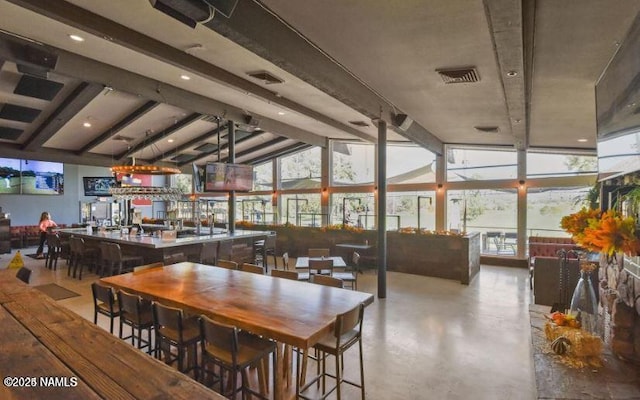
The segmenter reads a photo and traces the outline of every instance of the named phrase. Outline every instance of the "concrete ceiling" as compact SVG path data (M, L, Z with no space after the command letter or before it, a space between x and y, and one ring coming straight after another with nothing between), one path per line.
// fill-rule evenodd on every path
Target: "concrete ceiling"
M0 0L0 156L107 166L132 156L145 161L175 163L186 168L188 163L227 159L227 120L234 121L237 129L237 162L254 163L314 145L325 146L327 138L377 142L377 119L388 121L390 141L413 141L440 154L444 144L485 145L522 149L535 148L594 151L596 144L594 85L640 9L640 0L563 0L516 1L512 0L434 0L426 1L330 0L295 2L283 0L240 0L229 19L218 13L212 19L190 27L153 8L149 0ZM41 63L29 58L32 49L56 56L58 61L49 68L34 71L42 78L30 84L59 87L50 100L23 94L16 88L35 72L23 69ZM478 82L445 84L439 69L475 67ZM270 84L247 74L266 71L284 82ZM84 42L71 41L70 34L82 35Z

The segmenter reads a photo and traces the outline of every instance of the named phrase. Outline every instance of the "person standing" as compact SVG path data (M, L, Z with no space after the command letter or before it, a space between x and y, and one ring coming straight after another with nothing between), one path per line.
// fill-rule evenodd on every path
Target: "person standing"
M41 215L39 225L40 237L40 241L39 246L36 253L36 258L40 259L44 258L43 252L44 244L47 238L48 228L57 227L57 225L51 218L49 212L43 212Z

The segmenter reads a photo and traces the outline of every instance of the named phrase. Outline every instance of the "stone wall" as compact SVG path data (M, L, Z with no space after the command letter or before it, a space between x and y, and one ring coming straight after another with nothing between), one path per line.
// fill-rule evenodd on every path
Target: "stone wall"
M610 325L609 330L612 351L617 355L640 365L640 281L624 268L624 263L629 263L631 260L619 254L613 262L603 257L600 263L600 300L605 312L610 313Z

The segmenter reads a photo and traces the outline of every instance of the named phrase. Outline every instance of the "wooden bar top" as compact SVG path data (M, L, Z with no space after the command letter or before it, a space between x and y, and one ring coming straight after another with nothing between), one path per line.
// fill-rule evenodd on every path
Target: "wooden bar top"
M59 229L59 233L77 236L86 239L101 241L107 241L126 245L130 245L154 249L162 249L209 242L215 242L236 239L242 239L256 237L264 237L269 232L259 231L237 230L233 233L220 233L209 235L202 235L169 239L164 239L157 237L150 236L124 235L119 231L114 230L102 232L96 232L88 234L85 229Z
M331 331L337 314L346 312L360 303L371 304L374 296L368 293L335 288L261 275L187 262L156 269L104 278L100 281L104 284L138 293L142 296L181 308L192 314L204 314L220 321L275 340L301 348L310 348L325 334Z
M225 398L185 375L146 354L60 305L39 291L27 286L15 277L16 269L0 270L0 371L5 384L0 387L0 399L183 399L208 399L221 400ZM46 386L56 380L56 386Z

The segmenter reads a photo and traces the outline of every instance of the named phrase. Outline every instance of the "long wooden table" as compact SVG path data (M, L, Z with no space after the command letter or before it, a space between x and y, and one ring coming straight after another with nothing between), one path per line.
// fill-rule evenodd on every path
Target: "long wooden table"
M144 297L182 308L189 313L206 315L221 322L234 325L241 329L276 340L279 344L277 355L279 369L283 366L283 343L303 349L311 348L323 335L332 331L336 315L347 311L361 303L370 304L374 299L372 294L334 288L244 272L186 262L137 273L130 273L101 279L104 284L134 292ZM283 369L276 372L275 399L283 398Z
M15 276L16 269L0 270L0 370L4 383L0 388L0 399L185 399L208 399L221 400L225 398L183 374L155 359L58 304L47 296L19 281Z

